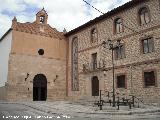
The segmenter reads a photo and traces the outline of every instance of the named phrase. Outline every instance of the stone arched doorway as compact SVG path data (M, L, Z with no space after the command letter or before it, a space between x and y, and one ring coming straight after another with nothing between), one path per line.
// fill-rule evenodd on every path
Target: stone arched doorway
M99 81L97 76L93 76L95 77L92 77L92 96L99 96Z
M46 101L47 97L47 80L45 75L41 74L38 74L34 77L33 82L33 101Z

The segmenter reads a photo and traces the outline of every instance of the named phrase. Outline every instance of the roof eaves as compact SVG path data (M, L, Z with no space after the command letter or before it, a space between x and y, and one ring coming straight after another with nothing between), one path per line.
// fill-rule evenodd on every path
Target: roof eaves
M141 2L145 1L147 0L134 0L130 1L121 6L118 7L106 13L105 14L95 18L96 19L91 20L88 22L70 31L65 34L65 36L68 36L73 34L87 27L91 26L91 25L96 23L100 21L113 15L123 10L128 8Z
M12 28L10 28L0 39L0 43L12 30Z

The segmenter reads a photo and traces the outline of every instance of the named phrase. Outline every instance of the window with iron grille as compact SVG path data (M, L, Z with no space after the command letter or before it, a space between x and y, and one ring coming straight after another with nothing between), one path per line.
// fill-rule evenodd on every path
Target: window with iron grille
M115 33L119 33L123 32L123 26L122 19L118 18L115 20Z
M146 7L144 7L139 10L139 14L140 24L142 25L146 24L150 22L150 18L149 11Z
M115 59L123 59L125 56L125 52L124 45L122 45L120 46L116 48L115 49L115 53L114 51L115 55Z
M144 72L144 77L145 87L151 86L155 86L155 72L154 71L150 71L148 72Z
M76 36L74 39L73 37L72 44L72 81L71 86L72 84L71 88L72 86L72 91L79 91L79 86L78 71L78 39Z
M143 52L144 54L153 52L154 48L153 38L147 38L142 40Z
M92 56L92 68L94 71L97 67L97 53L93 53Z
M126 84L125 75L121 75L117 76L117 88L126 88Z
M91 31L91 42L93 43L97 41L97 32L96 28L93 28Z

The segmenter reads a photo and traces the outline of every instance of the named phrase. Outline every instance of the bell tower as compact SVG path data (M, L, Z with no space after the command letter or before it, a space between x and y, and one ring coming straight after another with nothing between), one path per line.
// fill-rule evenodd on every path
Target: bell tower
M47 12L44 10L44 8L36 14L36 22L39 24L47 24L48 16Z

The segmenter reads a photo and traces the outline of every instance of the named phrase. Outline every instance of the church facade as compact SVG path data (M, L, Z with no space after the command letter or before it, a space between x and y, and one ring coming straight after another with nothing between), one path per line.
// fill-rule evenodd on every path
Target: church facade
M15 101L19 100L21 101L44 100L65 99L66 95L66 75L65 77L66 69L66 39L63 34L59 32L54 28L53 28L47 24L48 15L44 9L43 9L36 14L36 20L32 23L19 23L16 18L13 18L11 32L10 30L12 44L11 45L11 50L9 54L8 69L8 73L6 87L7 96L6 97L7 100Z
M68 32L59 32L47 24L48 15L44 9L43 9L36 14L36 20L32 23L19 23L16 18L13 19L11 28L1 39L0 45L4 47L3 42L8 40L10 47L6 50L8 55L8 60L5 66L8 66L7 72L3 79L5 79L5 98L9 101L36 101L43 100L52 101L57 100L78 99L87 96L99 96L99 90L111 92L113 91L113 78L114 80L114 84L115 94L126 96L133 95L137 97L141 97L145 102L158 102L160 98L160 35L160 0L133 0L115 9L88 22L83 25ZM120 47L116 47L113 51L113 58L112 55L112 51L107 44L105 47L103 43L107 43L109 39L115 47L120 41ZM113 64L114 66L114 79L113 76Z

